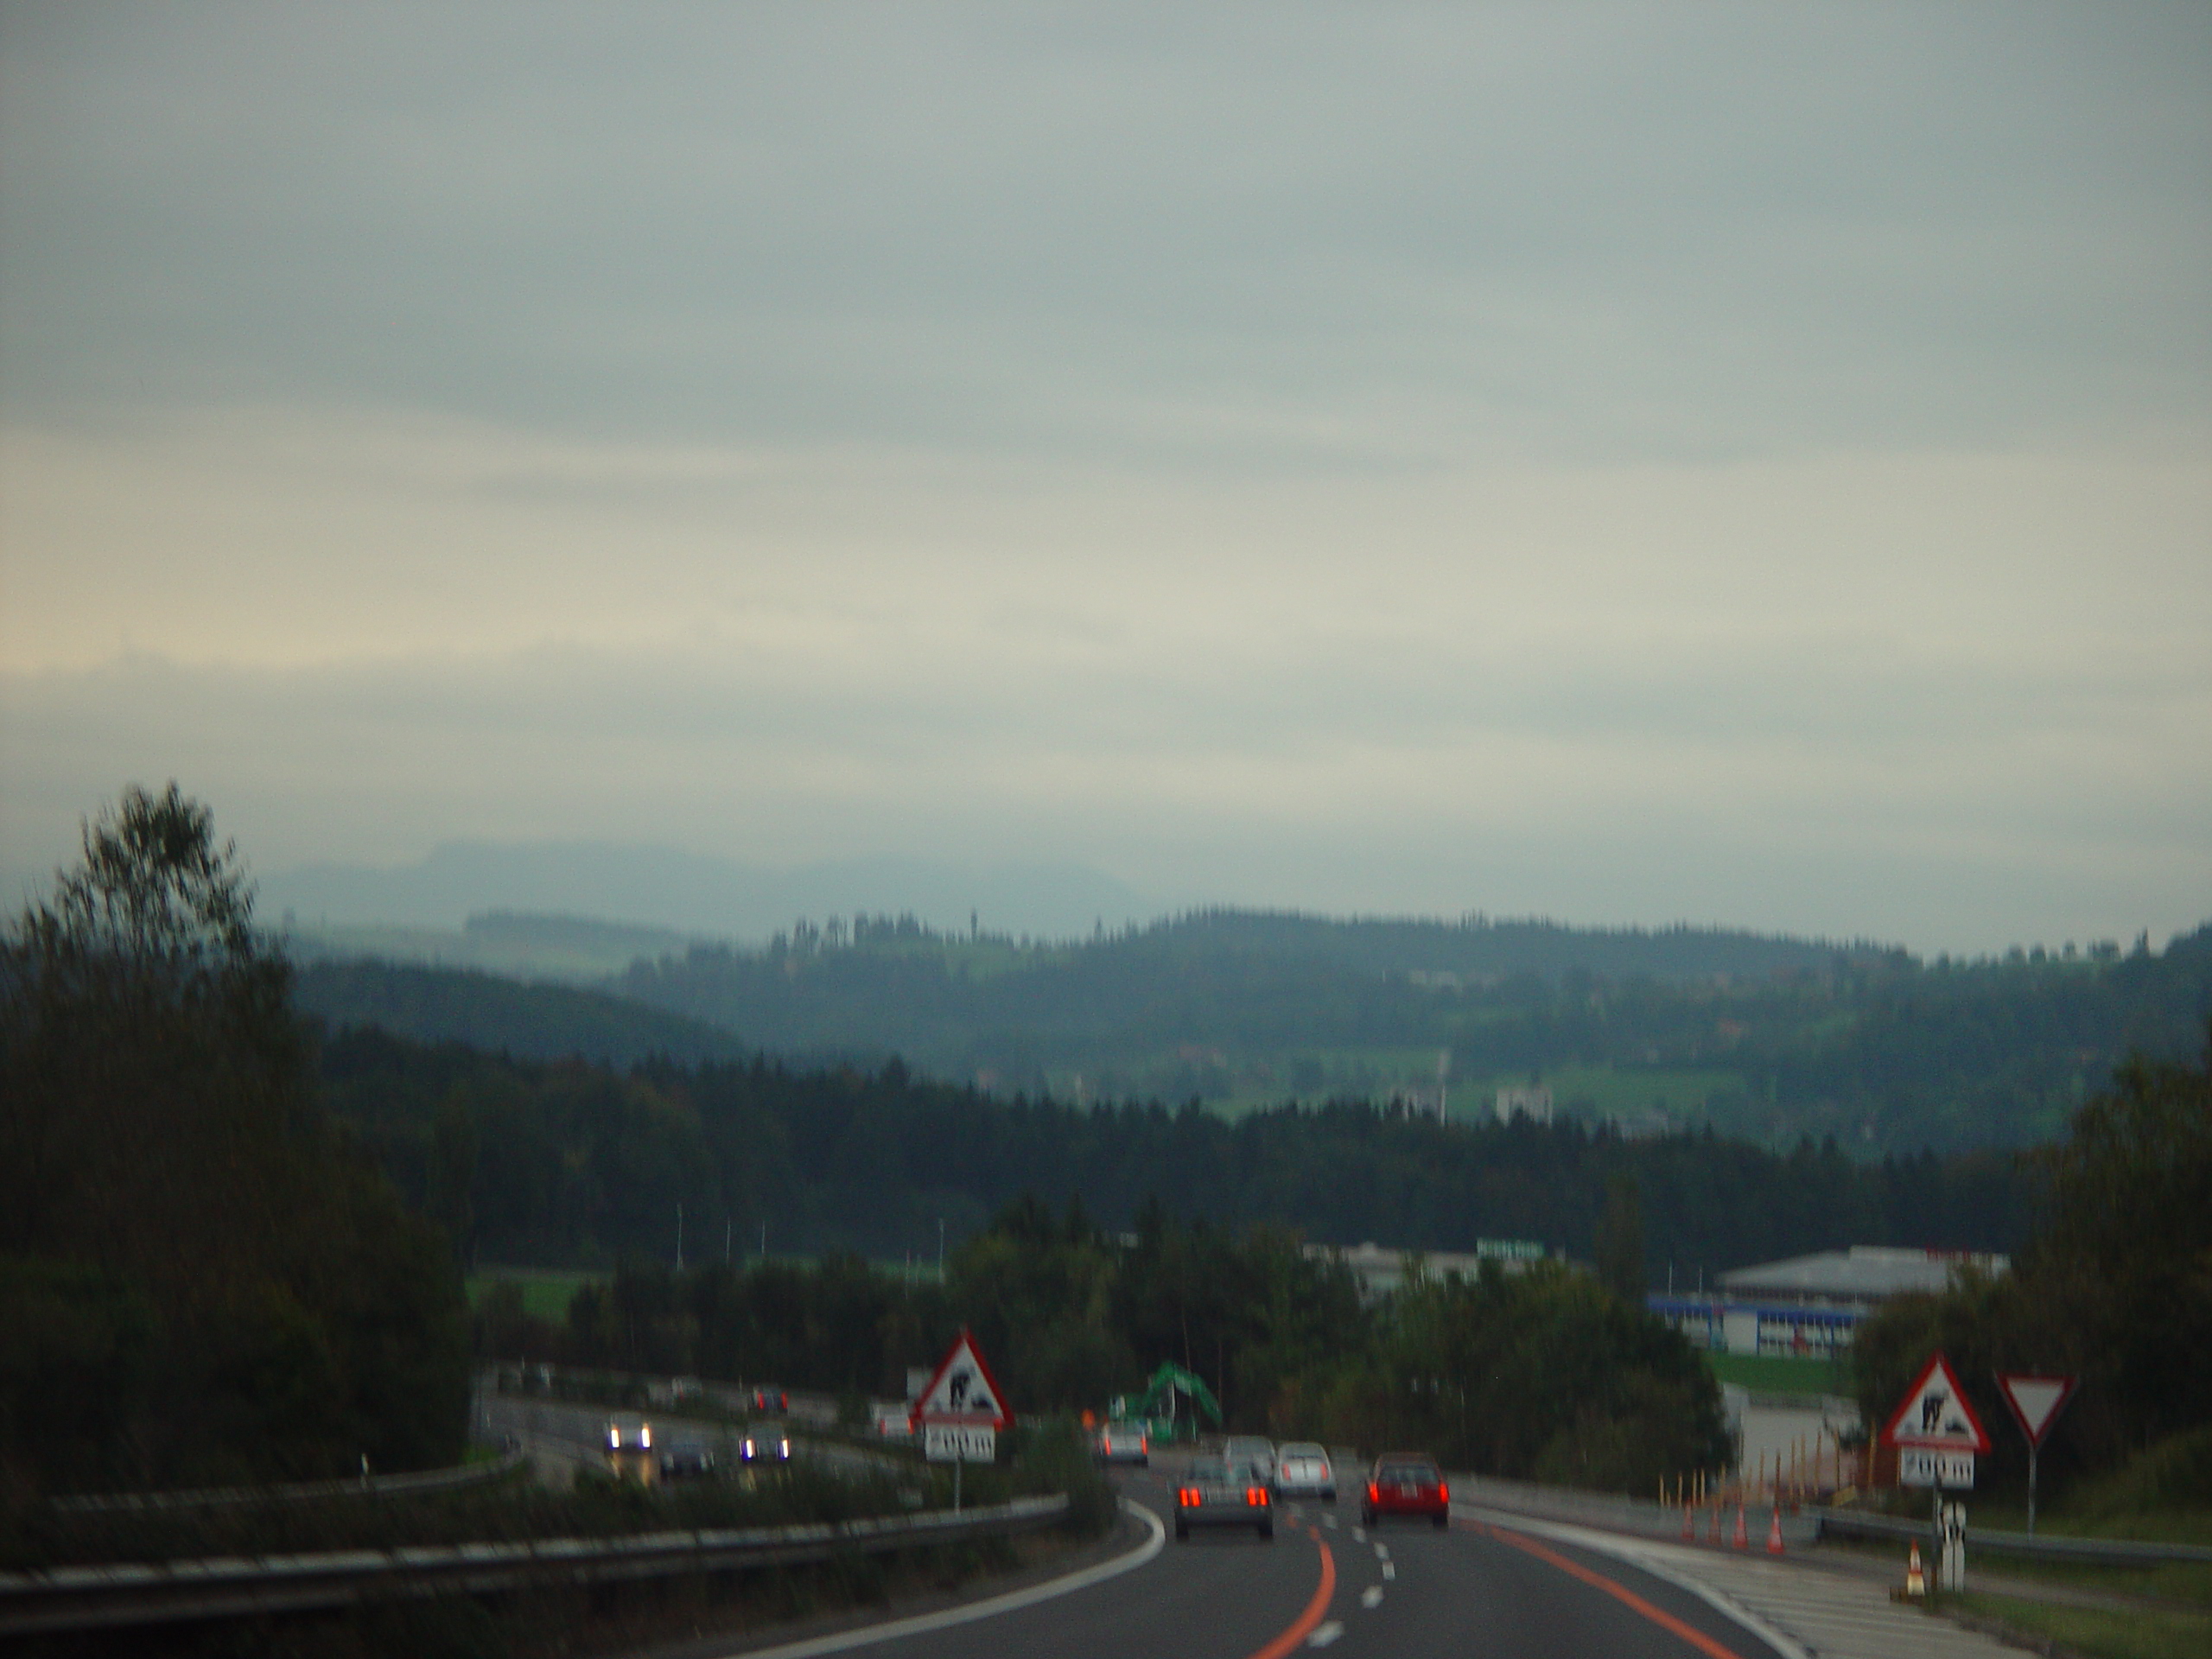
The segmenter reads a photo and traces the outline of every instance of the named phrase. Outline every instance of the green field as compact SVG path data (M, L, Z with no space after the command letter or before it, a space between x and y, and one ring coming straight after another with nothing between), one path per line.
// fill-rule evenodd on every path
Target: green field
M1708 1368L1719 1382L1738 1385L1757 1393L1783 1395L1835 1395L1847 1399L1853 1395L1847 1365L1820 1358L1729 1354L1707 1351L1704 1356Z
M491 1285L500 1281L511 1281L521 1286L524 1310L532 1316L557 1325L565 1322L569 1304L579 1289L589 1283L606 1281L612 1275L603 1273L527 1268L493 1268L468 1275L464 1287L471 1308L478 1306Z

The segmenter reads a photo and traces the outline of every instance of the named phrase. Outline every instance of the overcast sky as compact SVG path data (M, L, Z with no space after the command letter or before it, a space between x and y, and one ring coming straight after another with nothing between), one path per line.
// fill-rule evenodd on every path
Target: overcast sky
M2212 917L2212 6L1669 4L1142 7L0 5L0 867L10 889L71 854L79 819L133 780L180 779L264 872L315 861L404 863L452 839L633 841L781 865L874 855L1088 863L1160 901L1729 925L1898 940L1929 952L2172 932Z

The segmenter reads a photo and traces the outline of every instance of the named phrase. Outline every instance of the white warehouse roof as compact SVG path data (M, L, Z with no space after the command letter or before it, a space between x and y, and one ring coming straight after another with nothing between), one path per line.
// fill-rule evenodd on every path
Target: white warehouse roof
M1847 1251L1827 1251L1723 1272L1718 1281L1726 1294L1738 1299L1781 1298L1865 1304L1912 1292L1939 1292L1947 1287L1955 1271L1967 1266L1993 1275L2009 1271L2009 1257L2000 1255L1876 1246L1853 1246Z

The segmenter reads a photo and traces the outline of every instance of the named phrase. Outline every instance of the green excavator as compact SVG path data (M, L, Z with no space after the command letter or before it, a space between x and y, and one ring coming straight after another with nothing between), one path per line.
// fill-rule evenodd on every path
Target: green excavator
M1203 1380L1186 1369L1170 1362L1160 1364L1140 1395L1116 1396L1109 1404L1110 1421L1143 1423L1152 1438L1163 1440L1195 1440L1201 1431L1201 1413L1217 1428L1224 1420L1218 1402Z

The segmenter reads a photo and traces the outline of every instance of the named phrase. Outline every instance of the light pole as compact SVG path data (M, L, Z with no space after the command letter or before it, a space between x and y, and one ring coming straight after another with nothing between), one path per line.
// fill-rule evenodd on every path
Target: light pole
M680 1200L676 1203L676 1270L680 1274L683 1269L683 1208Z

